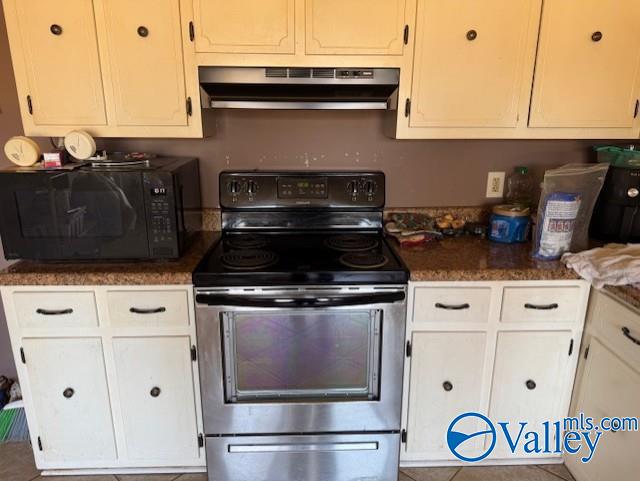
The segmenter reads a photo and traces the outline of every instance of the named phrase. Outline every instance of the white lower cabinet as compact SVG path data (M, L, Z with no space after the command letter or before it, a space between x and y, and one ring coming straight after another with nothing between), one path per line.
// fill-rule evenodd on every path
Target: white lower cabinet
M113 338L113 348L119 399L128 458L142 460L156 459L160 463L174 464L186 459L195 460L199 459L198 430L195 406L190 339L186 336L151 338Z
M47 462L89 461L97 463L116 460L116 448L101 339L97 338L59 338L55 339L39 338L35 339L23 339L22 345L29 381L33 410L32 415L38 424L37 435L32 441L33 445Z
M202 428L192 286L73 286L11 287L0 288L25 404L25 409L37 467L47 474L75 474L173 472L196 472L205 470L204 448L201 443ZM161 318L154 312L160 309L168 315ZM128 317L130 305L139 308Z
M496 445L491 449L493 437L486 422L476 416L464 417L455 423L455 433L470 436L456 447L456 454L468 459L480 458L486 453L483 463L545 462L562 462L562 453L524 453L522 439L514 453L509 449L498 423L506 421L510 433L517 437L520 422L527 423L527 431L544 432L543 422L561 419L568 414L589 291L588 282L572 281L456 282L410 282L407 328L408 354L406 358L403 409L404 442L401 448L401 466L433 466L463 463L450 449L447 440L449 427L457 417L466 413L476 413L487 417L496 429ZM530 310L544 310L544 315L530 315ZM542 309L528 308L529 304Z

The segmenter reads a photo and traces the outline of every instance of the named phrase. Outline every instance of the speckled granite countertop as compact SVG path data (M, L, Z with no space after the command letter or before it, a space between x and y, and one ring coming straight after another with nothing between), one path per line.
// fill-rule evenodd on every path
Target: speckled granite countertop
M640 288L636 287L632 285L627 285L623 286L605 286L604 291L609 293L613 295L622 301L628 304L632 307L640 310Z
M202 232L198 236L180 259L173 261L147 262L91 263L40 263L28 261L21 261L13 264L0 272L0 285L148 285L191 284L193 271L203 256L211 246L219 237L219 232Z
M567 268L558 261L538 261L530 258L531 244L500 244L477 238L462 237L458 238L445 239L422 246L402 248L394 241L390 241L411 272L411 281L493 281L516 280L562 280L579 278L575 272Z

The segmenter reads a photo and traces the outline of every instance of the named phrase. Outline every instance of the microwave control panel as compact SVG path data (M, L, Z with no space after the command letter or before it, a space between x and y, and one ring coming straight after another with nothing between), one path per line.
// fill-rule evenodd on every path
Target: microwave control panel
M177 255L177 234L175 231L176 220L175 219L175 198L171 175L153 174L146 174L145 179L146 199L148 216L147 223L150 253L158 255Z

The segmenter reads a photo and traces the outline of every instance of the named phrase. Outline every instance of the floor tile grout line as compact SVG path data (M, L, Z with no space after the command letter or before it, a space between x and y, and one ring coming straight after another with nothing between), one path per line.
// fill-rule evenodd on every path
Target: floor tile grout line
M544 467L546 465L537 465L535 466L549 474L553 475L555 477L560 479L564 481L570 481L570 480L551 471L550 471ZM571 474L571 479L573 479L573 477Z
M462 470L463 468L463 466L460 466L454 474L449 480L449 481L453 481Z
M397 470L406 476L414 481L418 481L417 478L414 477L407 473L408 472L403 471L403 468L400 468Z

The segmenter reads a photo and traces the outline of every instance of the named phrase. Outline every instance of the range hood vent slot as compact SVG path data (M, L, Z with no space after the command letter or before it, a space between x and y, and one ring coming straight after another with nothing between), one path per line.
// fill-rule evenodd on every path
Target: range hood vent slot
M399 70L390 68L352 68L260 67L199 67L199 75L201 90L201 102L203 108L278 109L354 109L389 110L397 108L397 101L399 78Z

